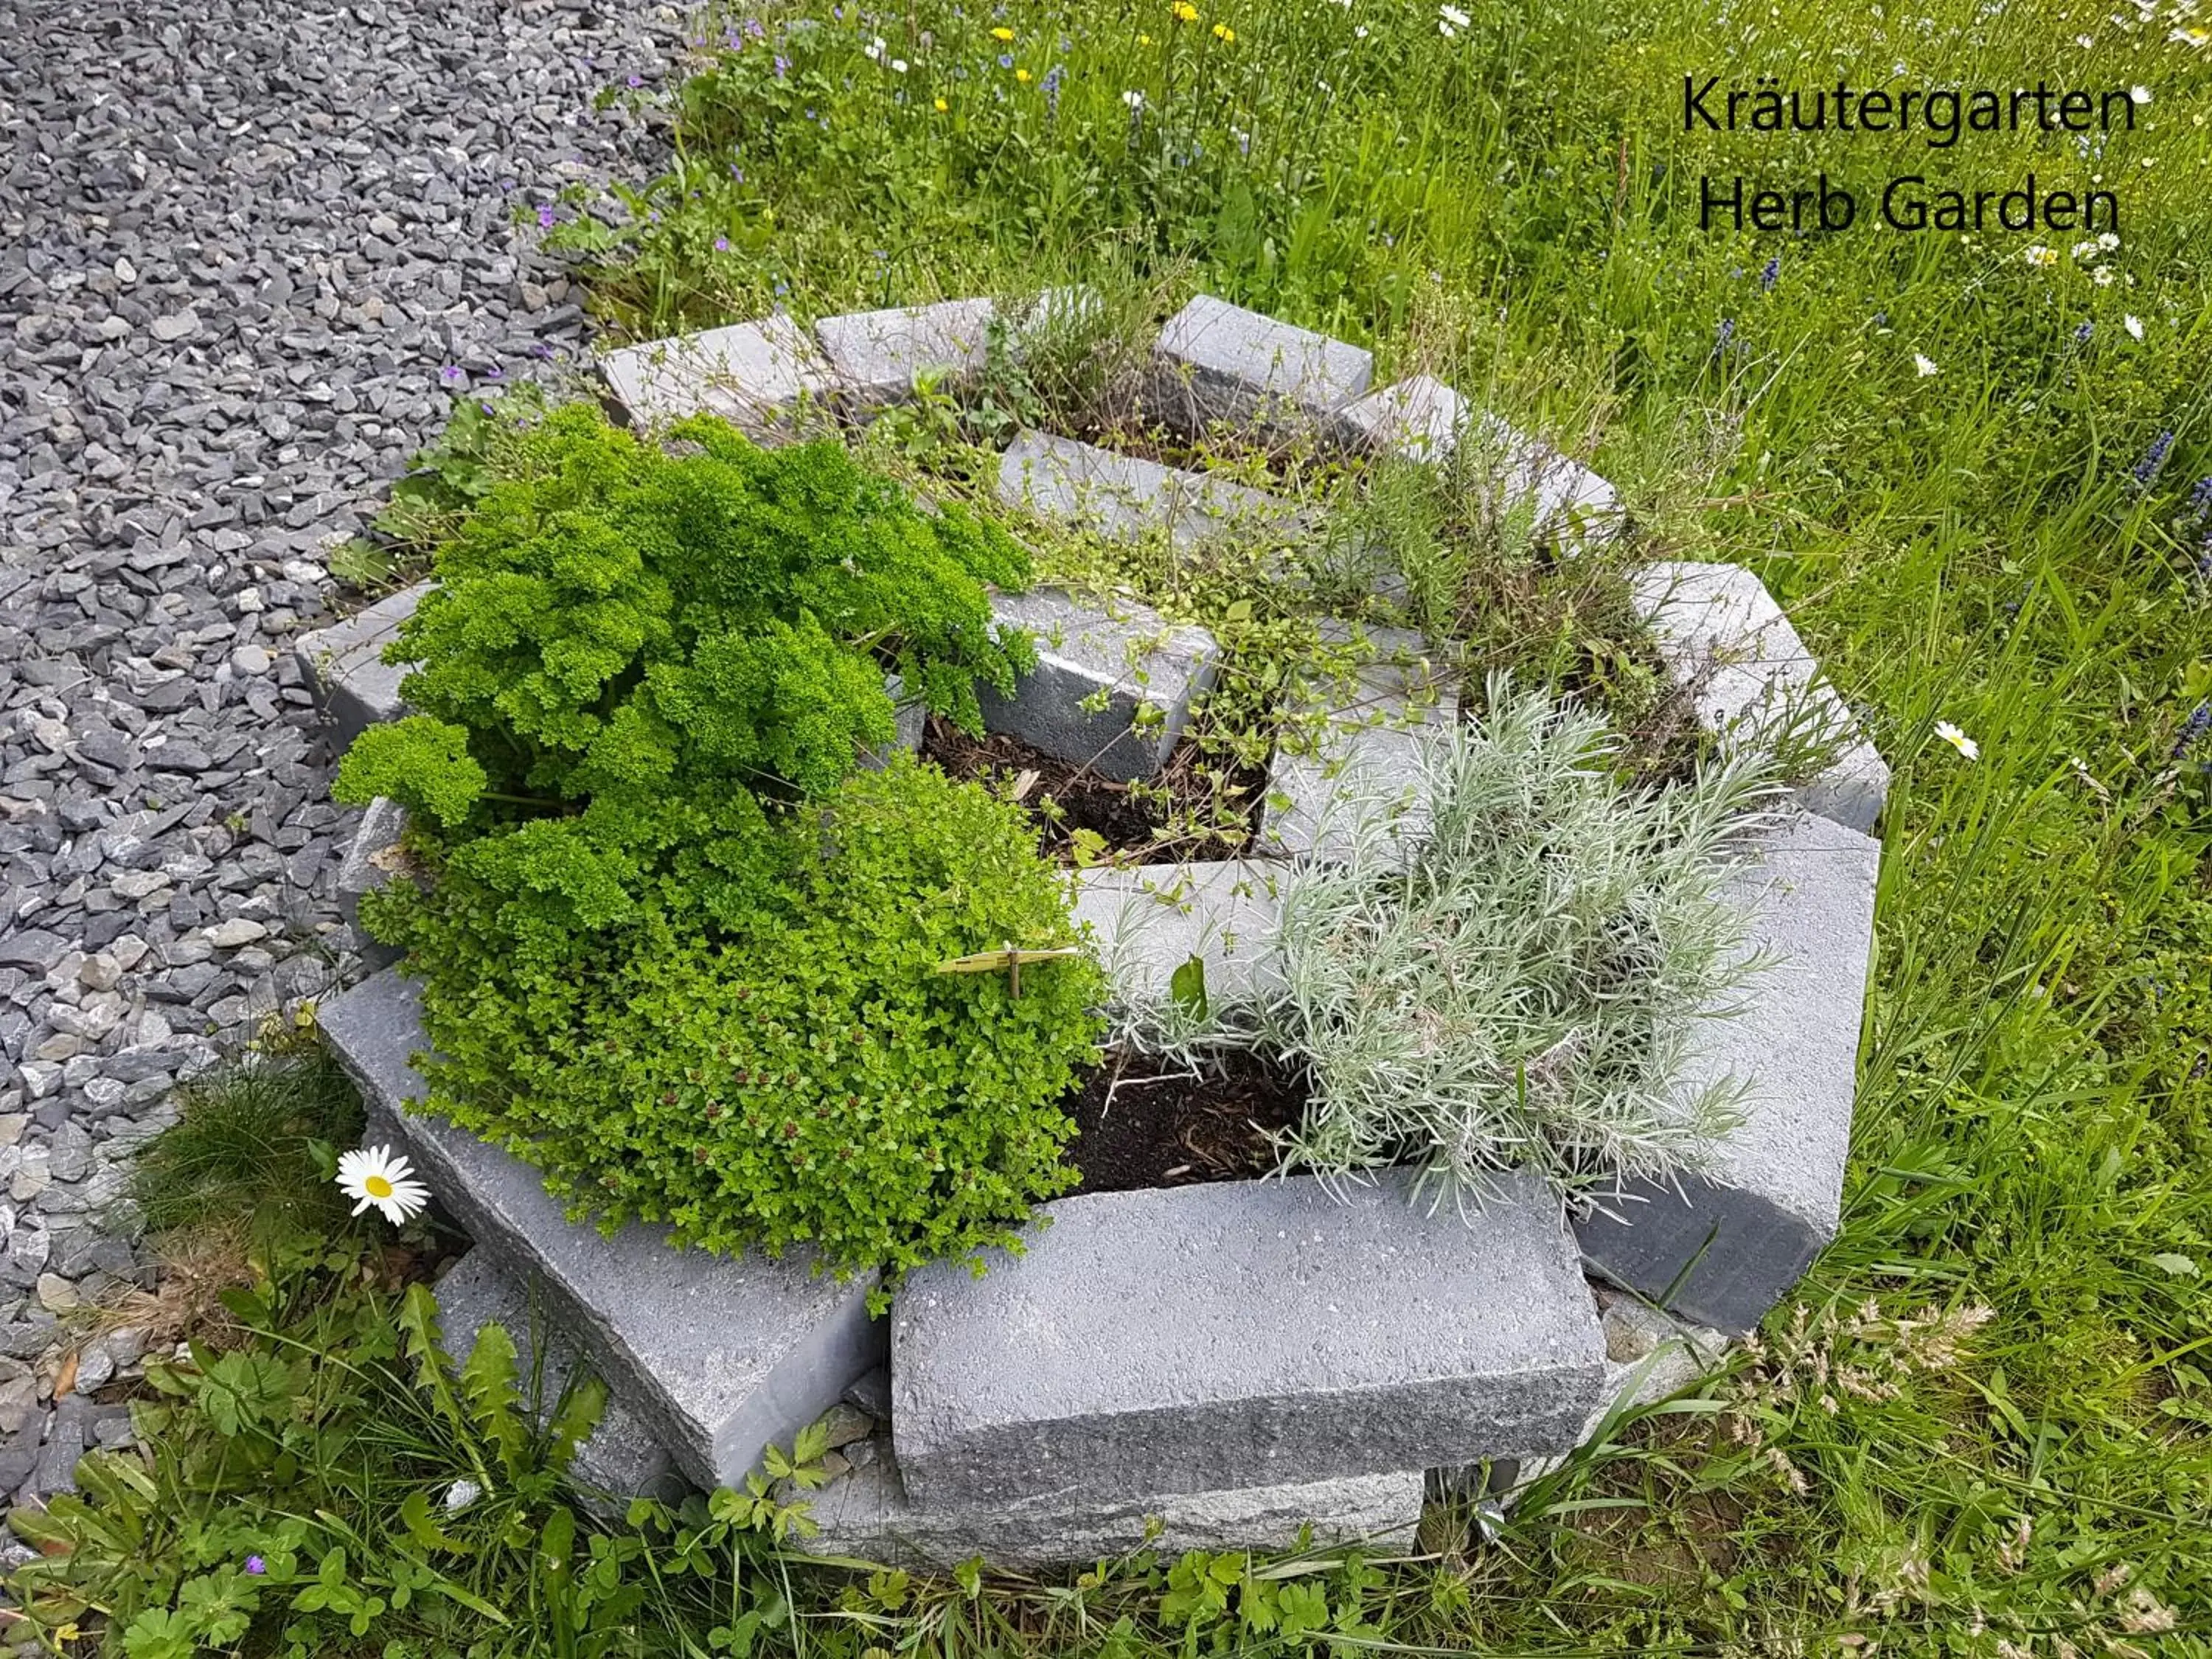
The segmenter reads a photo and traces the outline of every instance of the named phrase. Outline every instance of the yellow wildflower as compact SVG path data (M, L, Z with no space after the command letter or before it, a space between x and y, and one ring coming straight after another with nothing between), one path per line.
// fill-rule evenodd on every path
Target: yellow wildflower
M1024 68L1015 70L1018 82L1027 82L1031 78L1030 71Z
M1152 38L1147 33L1140 33L1137 38L1138 45L1142 46L1149 46L1153 44Z
M1176 0L1171 8L1172 15L1180 21L1186 22L1194 22L1199 20L1199 14L1194 5L1189 3L1189 0Z
M949 107L946 100L943 97L939 97L934 100L934 110L939 112L946 112Z
M1224 24L1217 23L1213 27L1212 33L1225 44L1233 44L1237 37L1233 29Z
M996 27L990 31L993 37L1003 42L1011 42L1015 37L1014 33L1010 27Z

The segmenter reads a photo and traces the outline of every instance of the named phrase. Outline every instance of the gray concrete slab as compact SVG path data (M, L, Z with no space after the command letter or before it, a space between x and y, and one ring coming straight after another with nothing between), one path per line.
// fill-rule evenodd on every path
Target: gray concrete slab
M1834 752L1829 763L1799 787L1799 799L1807 809L1865 834L1873 832L1886 801L1890 771L1854 714L1833 690L1782 609L1754 573L1738 565L1663 562L1637 568L1630 575L1631 593L1676 683L1693 688L1699 725L1732 744L1772 745L1791 728L1825 738Z
M341 913L353 939L356 952L371 971L397 961L398 950L370 938L361 926L358 904L362 895L380 888L392 879L406 820L405 809L388 797L376 797L364 811L341 863L334 884Z
M1471 1221L1410 1201L1407 1176L1394 1174L1335 1196L1312 1177L1224 1183L1058 1200L1018 1260L994 1255L982 1278L952 1262L911 1274L893 1310L893 1434L909 1497L933 1510L1079 1492L1090 1500L1228 1490L1461 1463L1511 1449L1570 1448L1599 1394L1604 1358L1596 1312L1555 1197L1528 1178L1508 1177Z
M1742 1013L1706 1022L1680 1081L1686 1089L1730 1076L1750 1080L1744 1122L1718 1146L1710 1170L1673 1187L1644 1182L1575 1224L1580 1246L1594 1270L1686 1320L1735 1334L1749 1330L1781 1299L1836 1233L1852 1120L1857 1051L1872 946L1872 919L1881 845L1856 830L1806 813L1754 842L1729 886L1750 920L1746 950L1769 952L1775 965L1758 981Z
M689 1478L705 1488L742 1479L770 1442L787 1447L796 1431L836 1404L848 1384L884 1358L884 1328L866 1315L870 1279L841 1285L793 1252L780 1261L669 1249L662 1231L635 1224L606 1237L591 1224L571 1221L530 1165L440 1119L404 1115L404 1103L425 1092L410 1056L425 1047L416 986L388 969L318 1008L320 1030L385 1126L394 1126L438 1200L471 1236L519 1275L541 1286L563 1330L644 1415Z
M1212 686L1218 663L1218 647L1211 632L1194 625L1171 625L1150 608L1127 599L1078 598L1057 588L992 595L994 627L1026 630L1036 642L1038 663L1010 698L978 685L987 729L1014 734L1051 756L1086 767L1102 777L1126 781L1152 777L1164 765L1188 722L1193 703Z
M1164 533L1177 549L1192 550L1233 533L1278 543L1299 543L1315 533L1312 514L1285 498L1200 472L1174 468L1050 434L1024 430L1002 455L997 489L1001 501L1042 518L1069 522L1109 540L1131 542Z
M384 663L381 653L433 585L427 580L391 594L324 629L298 636L293 647L299 665L319 698L333 754L341 754L368 726L400 718L406 711L398 690L409 668Z
M913 398L915 378L925 374L942 376L955 385L981 374L986 366L995 307L990 299L979 298L832 316L817 322L815 331L823 356L841 384L846 409L864 415Z
M979 1557L1000 1571L1029 1571L1115 1557L1147 1547L1170 1559L1186 1550L1281 1550L1294 1547L1309 1524L1316 1544L1350 1544L1372 1540L1408 1547L1422 1510L1423 1479L1419 1472L1352 1477L1296 1485L1130 1498L1093 1499L1071 1495L940 1508L918 1507L908 1498L895 1455L886 1442L873 1455L808 1499L819 1533L799 1545L805 1551L943 1571Z
M1278 860L1209 860L1121 867L1098 866L1074 872L1074 916L1079 924L1090 923L1116 1003L1129 1010L1157 1009L1169 1001L1171 975L1194 957L1203 963L1207 1000L1215 1008L1244 1000L1275 981L1273 939L1284 884L1295 878L1295 870Z
M1457 692L1425 656L1419 636L1399 630L1364 629L1383 656L1357 669L1347 684L1317 686L1306 693L1304 708L1325 708L1327 716L1310 753L1279 747L1272 764L1258 846L1267 854L1325 862L1342 861L1354 842L1352 822L1363 802L1384 801L1395 812L1400 836L1412 839L1424 832L1430 808L1424 746L1458 721Z
M1332 414L1367 391L1372 377L1372 357L1367 350L1233 305L1211 295L1196 296L1164 326L1153 349L1154 412L1180 430L1195 434L1215 421L1271 428L1323 428Z
M465 1362L482 1328L494 1323L506 1329L517 1352L517 1384L526 1408L535 1406L541 1427L573 1381L592 1373L589 1366L555 1322L550 1302L508 1272L489 1250L471 1249L436 1285L441 1347L459 1364ZM610 1517L619 1515L631 1499L642 1496L674 1504L690 1489L643 1417L610 1386L605 1406L596 1430L578 1449L568 1473L597 1511Z
M702 413L718 415L757 437L784 435L818 417L826 426L841 385L835 372L792 319L780 313L757 321L620 348L604 354L598 367L610 394L635 425L657 426Z

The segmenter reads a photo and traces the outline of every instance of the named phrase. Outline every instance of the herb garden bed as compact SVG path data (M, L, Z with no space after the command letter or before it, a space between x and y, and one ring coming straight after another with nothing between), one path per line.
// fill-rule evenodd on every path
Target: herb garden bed
M1755 1085L1705 1174L1678 1183L1644 1181L1569 1221L1555 1193L1529 1175L1499 1176L1473 1218L1413 1199L1403 1172L1345 1188L1306 1176L1258 1182L1267 1131L1291 1128L1301 1107L1295 1074L1246 1056L1210 1085L1121 1084L1107 1110L1103 1068L1073 1103L1082 1191L1044 1204L1018 1258L994 1253L980 1279L958 1260L914 1267L895 1288L888 1321L868 1318L871 1279L816 1275L803 1249L776 1261L667 1249L658 1230L635 1222L610 1236L565 1218L532 1167L446 1121L400 1115L422 1092L410 1057L426 1046L411 987L388 969L321 1010L324 1030L380 1115L505 1276L538 1287L553 1316L692 1481L732 1482L854 1389L882 1432L846 1443L814 1507L820 1548L947 1564L979 1553L1016 1565L1128 1548L1157 1516L1169 1546L1283 1543L1307 1522L1336 1539L1411 1527L1429 1470L1521 1469L1571 1451L1623 1392L1680 1385L1691 1339L1635 1302L1646 1297L1692 1325L1747 1330L1791 1285L1836 1226L1880 847L1869 838L1887 776L1863 739L1831 729L1843 757L1798 792L1798 809L1742 848L1729 894L1778 965L1734 1020L1712 1021L1685 1065L1692 1079L1747 1074ZM1118 1004L1175 1012L1177 969L1195 960L1217 1000L1280 972L1272 935L1291 889L1346 855L1332 811L1348 793L1395 795L1409 839L1427 822L1416 734L1455 723L1457 688L1431 674L1418 638L1395 640L1322 709L1316 752L1278 754L1247 856L1187 864L1089 864L1069 877ZM1026 772L1070 810L1056 837L1088 829L1107 847L1150 837L1129 786L1163 775L1218 663L1214 638L1127 600L1043 591L993 598L996 621L1030 630L1039 664L1012 692L984 696L985 739L932 733L928 746L954 766ZM1477 416L1433 380L1370 392L1366 353L1203 300L1166 327L1154 359L1170 418L1303 426L1350 447L1440 459L1478 430L1564 552L1618 527L1612 492L1591 474ZM608 382L641 421L708 409L761 432L882 409L927 370L975 371L992 308L969 302L824 322L812 342L784 320L614 354ZM1742 744L1815 708L1849 721L1757 579L1726 567L1649 566L1634 580L1638 604L1708 727ZM1296 516L1288 504L1038 433L1007 450L999 483L1007 501L1112 536L1213 534L1231 511ZM397 713L390 690L357 684L360 651L342 630L301 647L332 708ZM356 887L389 878L394 813L377 810L349 867ZM1595 1291L1585 1267L1635 1297Z

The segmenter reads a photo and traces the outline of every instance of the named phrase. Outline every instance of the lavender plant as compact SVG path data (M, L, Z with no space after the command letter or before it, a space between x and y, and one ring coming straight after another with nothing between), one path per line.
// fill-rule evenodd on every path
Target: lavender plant
M1457 1198L1478 1194L1487 1176L1512 1166L1533 1169L1569 1194L1694 1169L1740 1109L1741 1079L1686 1087L1679 1079L1700 1026L1745 986L1759 963L1742 948L1742 921L1721 896L1729 841L1763 820L1759 804L1772 792L1771 763L1747 752L1726 757L1684 786L1624 792L1609 763L1617 741L1599 716L1493 678L1482 723L1435 735L1425 747L1426 822L1408 820L1401 793L1349 779L1338 807L1352 849L1345 863L1309 871L1285 888L1279 933L1279 970L1243 1015L1240 1039L1306 1063L1313 1088L1305 1119L1284 1146L1285 1166L1336 1175L1413 1162Z

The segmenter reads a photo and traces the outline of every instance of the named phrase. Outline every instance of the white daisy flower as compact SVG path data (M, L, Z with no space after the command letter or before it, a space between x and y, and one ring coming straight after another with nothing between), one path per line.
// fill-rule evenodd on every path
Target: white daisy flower
M337 1182L344 1195L357 1200L351 1213L357 1217L374 1206L392 1225L402 1225L427 1206L430 1195L428 1188L415 1178L408 1158L394 1154L389 1146L379 1146L347 1152L341 1156Z
M1443 4L1439 7L1439 30L1446 39L1456 38L1459 31L1470 26L1472 20L1470 15L1452 5Z
M1917 375L1923 378L1935 375L1939 372L1937 365L1925 355L1915 353L1914 362Z
M2100 265L2091 272L2093 281L2100 287L2109 286L2114 279L2114 274L2110 267Z
M1937 737L1952 746L1966 759L1971 762L1978 758L1978 744L1954 724L1947 720L1939 720L1935 726L1935 732Z
M2152 102L2152 94L2148 87L2139 84L2130 88L2129 94L2131 102L2138 106L2144 106Z
M1140 110L1145 106L1146 100L1141 91L1132 89L1123 91L1121 96L1125 105L1133 111Z
M2139 318L2132 314L2124 316L2123 325L2130 337L2138 341L2142 341L2145 336L2144 325Z

